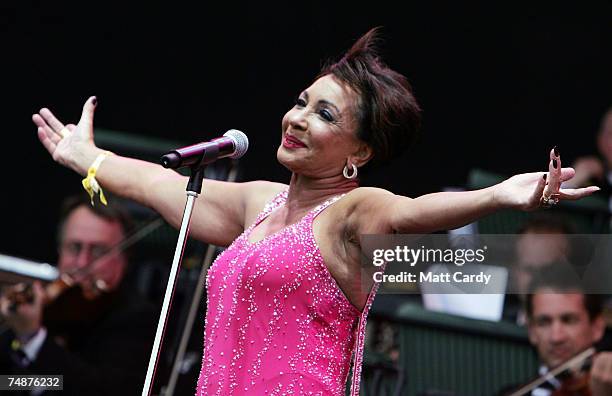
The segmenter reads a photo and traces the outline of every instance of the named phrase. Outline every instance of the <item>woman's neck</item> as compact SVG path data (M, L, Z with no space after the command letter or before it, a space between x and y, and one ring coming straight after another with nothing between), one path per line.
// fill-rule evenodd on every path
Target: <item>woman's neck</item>
M323 202L331 197L351 191L359 186L357 179L348 180L341 175L325 178L319 178L315 179L293 173L291 179L286 203L285 205L289 212L303 212Z

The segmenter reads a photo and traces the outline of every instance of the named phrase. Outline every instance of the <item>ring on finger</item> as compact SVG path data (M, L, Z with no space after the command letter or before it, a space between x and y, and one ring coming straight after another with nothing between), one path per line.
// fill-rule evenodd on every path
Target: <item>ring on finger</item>
M559 202L559 196L561 196L557 193L546 196L548 195L543 194L540 200L541 205L545 208L549 208L555 205Z

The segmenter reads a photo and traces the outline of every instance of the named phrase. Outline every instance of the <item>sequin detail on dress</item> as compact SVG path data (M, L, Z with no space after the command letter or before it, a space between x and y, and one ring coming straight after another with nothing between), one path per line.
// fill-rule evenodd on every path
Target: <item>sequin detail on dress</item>
M337 196L318 206L296 223L253 243L248 240L251 231L274 210L285 203L288 194L284 191L267 204L254 223L247 229L215 260L207 274L207 311L205 321L204 355L195 396L206 395L344 395L352 353L356 349L354 357L359 365L352 388L352 394L358 395L366 316L374 293L371 292L363 314L351 304L328 271L314 238L312 222L319 213L342 197Z

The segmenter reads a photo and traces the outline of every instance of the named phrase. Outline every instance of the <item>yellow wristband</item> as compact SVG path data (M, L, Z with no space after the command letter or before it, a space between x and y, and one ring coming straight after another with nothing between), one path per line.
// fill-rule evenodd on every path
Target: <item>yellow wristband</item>
M99 198L101 202L105 205L107 205L107 201L105 197L102 189L99 184L95 178L96 174L101 163L105 160L107 156L112 155L111 151L104 151L103 153L99 154L95 160L92 164L88 169L87 176L82 180L82 184L87 193L89 194L92 206L94 205L94 194L99 194Z

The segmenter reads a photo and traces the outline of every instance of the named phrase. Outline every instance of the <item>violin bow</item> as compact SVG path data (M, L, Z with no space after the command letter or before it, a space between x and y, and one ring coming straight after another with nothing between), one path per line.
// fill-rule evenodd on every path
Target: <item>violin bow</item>
M593 346L577 354L563 363L557 366L546 373L520 388L516 391L510 394L510 396L521 396L526 394L552 378L554 378L564 371L574 366L576 366L595 354L596 350Z

